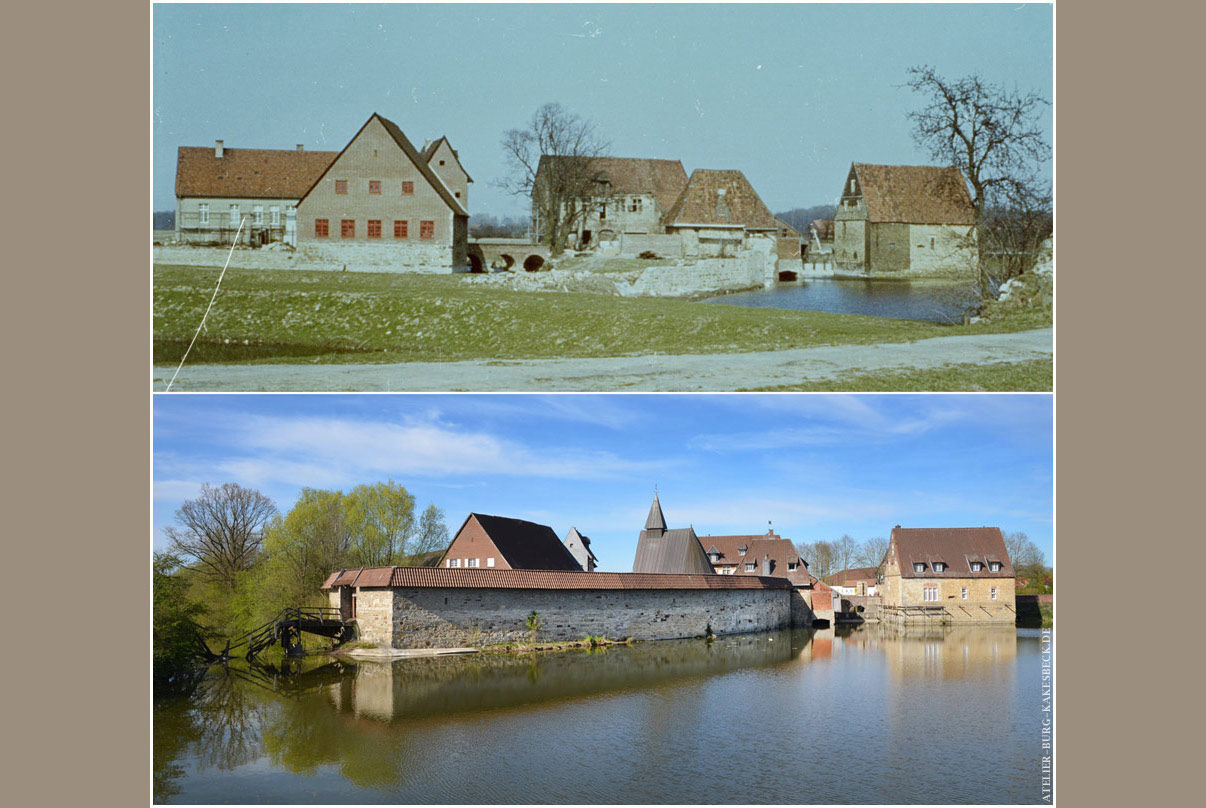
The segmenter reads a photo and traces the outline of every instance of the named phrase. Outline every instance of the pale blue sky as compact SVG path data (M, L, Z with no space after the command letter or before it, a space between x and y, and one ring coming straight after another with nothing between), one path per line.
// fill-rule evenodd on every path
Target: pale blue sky
M374 110L396 121L416 144L446 133L475 181L470 192L470 213L526 214L528 204L492 186L505 170L500 141L505 129L523 127L537 107L552 100L597 123L618 156L681 159L686 168L742 169L773 211L834 201L851 162L928 163L928 156L913 146L906 114L918 102L904 85L910 65L931 64L952 78L979 71L987 80L1052 97L1052 7L1047 4L643 5L546 4L264 5L157 4L154 8L153 207L173 209L176 147L184 145L208 146L220 137L228 147L341 149Z
M571 525L590 536L603 570L629 571L656 484L670 527L693 526L698 534L763 533L769 520L778 533L794 541L834 540L846 532L859 540L888 536L894 524L908 527L989 525L1026 533L1052 558L1053 505L1052 400L1051 395L820 395L289 395L159 395L154 396L154 548L163 549L163 530L183 501L196 496L202 483L235 482L261 490L287 512L303 486L342 489L391 478L409 488L422 508L433 502L444 509L453 532L471 510L549 524L563 539Z

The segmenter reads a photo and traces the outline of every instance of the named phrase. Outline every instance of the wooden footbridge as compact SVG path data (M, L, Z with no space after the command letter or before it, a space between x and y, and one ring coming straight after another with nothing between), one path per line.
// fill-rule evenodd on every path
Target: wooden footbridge
M327 607L291 607L283 610L270 620L242 636L227 641L223 651L214 653L206 647L212 660L227 660L237 653L250 660L269 647L280 642L288 656L301 655L301 633L305 632L331 638L338 644L354 638L355 632L354 621L343 619L339 609Z

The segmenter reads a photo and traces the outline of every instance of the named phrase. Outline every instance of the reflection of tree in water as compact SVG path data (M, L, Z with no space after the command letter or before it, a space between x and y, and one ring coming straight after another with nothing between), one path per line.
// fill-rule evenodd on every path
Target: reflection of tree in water
M157 685L152 710L153 731L152 772L153 799L155 803L163 803L180 793L178 782L184 773L183 767L177 762L200 737L189 697L195 690L198 683L205 672L201 669L190 675L185 675L173 682L169 689Z
M201 681L192 697L194 718L200 736L194 746L194 753L201 768L215 768L221 771L228 771L251 762L259 757L261 727L271 710L268 694L247 686L229 670L211 669L211 674Z

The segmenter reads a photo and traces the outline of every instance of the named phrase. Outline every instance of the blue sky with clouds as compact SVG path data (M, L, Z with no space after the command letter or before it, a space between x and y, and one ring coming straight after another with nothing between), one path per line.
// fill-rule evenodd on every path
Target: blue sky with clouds
M163 530L183 501L196 495L202 483L235 482L261 490L286 512L303 486L344 489L389 478L406 485L423 508L431 501L444 509L453 532L471 510L548 523L562 538L572 525L590 537L603 570L628 571L656 484L670 527L694 526L699 535L764 532L770 520L776 532L795 541L888 536L892 526L994 526L1027 533L1052 558L1053 507L1052 398L1048 395L362 395L155 395L154 399L154 548L163 549Z
M917 103L905 84L909 65L930 64L951 77L979 72L989 81L1053 97L1053 16L1050 4L896 4L608 4L442 4L436 5L156 4L153 22L153 204L156 211L174 208L175 149L182 145L207 146L222 138L228 147L340 150L374 110L396 121L414 142L447 134L475 181L470 194L470 213L523 214L527 204L490 185L505 172L500 141L505 130L523 126L537 107L552 100L597 123L619 156L682 159L685 168L741 169L774 211L834 201L851 162L927 163L927 156L913 145L906 115Z

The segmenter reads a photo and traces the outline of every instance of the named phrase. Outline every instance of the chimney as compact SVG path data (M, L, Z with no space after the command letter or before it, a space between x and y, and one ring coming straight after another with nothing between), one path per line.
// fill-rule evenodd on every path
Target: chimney
M220 140L216 140L215 153L215 158L223 158L224 154L224 141L219 139Z
M762 576L770 576L771 572L771 565L769 555L764 554L764 558L762 562Z
M303 152L304 150L304 144L297 144L295 149L299 152Z

